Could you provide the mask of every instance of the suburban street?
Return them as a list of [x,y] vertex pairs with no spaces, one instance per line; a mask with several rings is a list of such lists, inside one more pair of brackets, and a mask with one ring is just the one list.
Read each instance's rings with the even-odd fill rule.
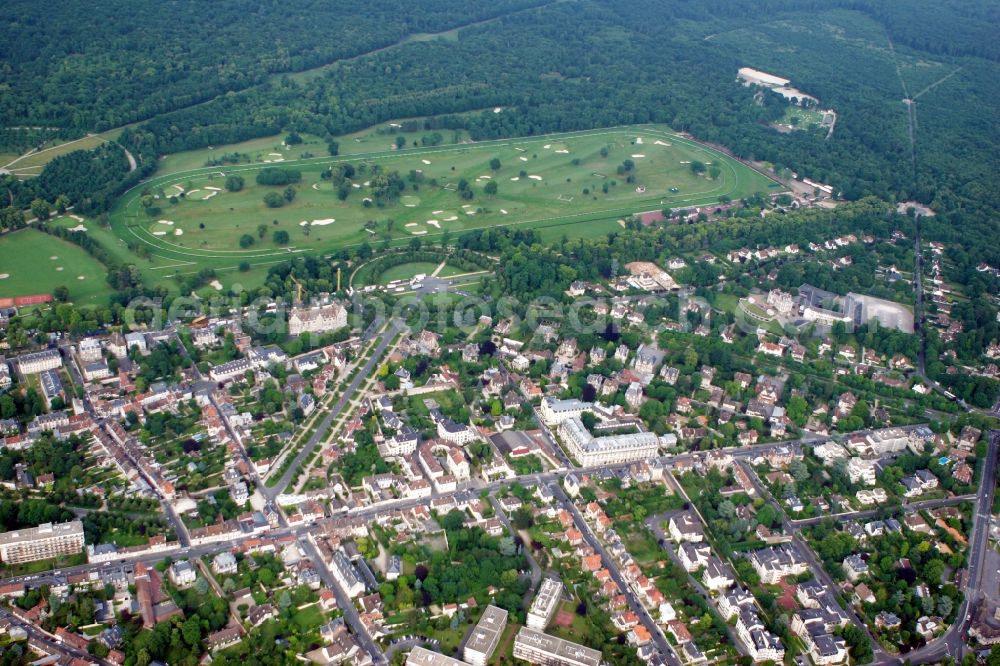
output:
[[265,485],[261,486],[261,492],[268,502],[273,502],[277,496],[283,493],[306,459],[310,456],[317,445],[326,438],[329,428],[350,401],[360,385],[370,377],[389,344],[406,327],[400,320],[393,320],[381,335],[378,343],[369,358],[347,386],[341,396],[323,418],[319,425],[295,457],[277,483],[272,486]]

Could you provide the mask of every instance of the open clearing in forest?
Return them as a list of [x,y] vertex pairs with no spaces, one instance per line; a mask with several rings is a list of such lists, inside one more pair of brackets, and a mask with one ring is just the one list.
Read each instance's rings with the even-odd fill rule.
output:
[[[64,286],[68,288],[71,301],[81,304],[103,304],[111,291],[106,281],[107,270],[103,265],[76,245],[31,228],[0,235],[0,273],[8,276],[0,280],[0,297],[52,293],[57,286]],[[69,219],[70,226],[77,224],[75,220]]]
[[80,139],[62,142],[50,142],[37,151],[27,153],[12,160],[0,161],[0,167],[7,169],[11,174],[20,178],[39,176],[44,166],[55,158],[77,150],[90,150],[96,148],[107,141],[112,140],[119,134],[121,130],[113,130],[100,134],[91,134]]
[[[774,193],[782,189],[777,183],[717,151],[680,136],[661,126],[637,126],[541,136],[412,148],[418,133],[405,135],[412,146],[401,150],[387,149],[392,136],[364,133],[378,150],[353,154],[191,169],[154,178],[126,193],[112,211],[112,233],[125,242],[143,245],[150,256],[142,270],[160,278],[173,272],[190,273],[204,267],[233,270],[243,260],[255,267],[277,263],[298,252],[329,252],[367,242],[405,244],[415,238],[430,241],[471,230],[503,225],[530,227],[572,238],[589,237],[618,227],[617,220],[637,212],[712,204],[724,197],[735,199],[757,192]],[[270,209],[262,201],[267,193],[282,193],[286,187],[257,185],[255,178],[263,168],[294,169],[302,174],[292,202]],[[371,184],[377,175],[396,171],[401,176],[405,190],[379,206]],[[355,168],[344,201],[322,172],[345,163]],[[227,175],[240,174],[246,183],[240,192],[228,192],[224,186]],[[263,159],[279,159],[283,151],[258,143]],[[152,195],[157,212],[151,216],[142,206],[143,195]],[[288,245],[275,245],[272,234],[279,230],[288,232]],[[709,170],[699,175],[691,171],[691,162],[703,162]],[[243,234],[256,239],[249,248],[239,246]],[[472,198],[465,198],[459,190],[464,180]],[[713,165],[719,169],[716,179],[709,176]],[[619,172],[624,163],[632,164],[631,171]],[[496,195],[485,192],[495,182]],[[500,169],[492,169],[494,159],[500,160]]]

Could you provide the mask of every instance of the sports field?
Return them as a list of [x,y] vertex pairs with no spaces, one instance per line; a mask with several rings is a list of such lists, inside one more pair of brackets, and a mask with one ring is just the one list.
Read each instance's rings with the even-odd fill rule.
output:
[[63,286],[68,288],[71,301],[85,305],[104,304],[111,290],[106,281],[107,272],[104,266],[78,246],[33,229],[29,228],[0,236],[0,298],[53,292],[56,287]]
[[[405,244],[416,238],[431,240],[469,230],[502,225],[521,225],[581,238],[618,228],[618,220],[636,212],[716,203],[724,196],[736,199],[756,192],[775,193],[780,185],[718,152],[679,136],[662,126],[640,126],[422,148],[389,149],[392,137],[382,137],[377,150],[335,157],[289,160],[277,149],[271,161],[227,167],[196,168],[161,176],[128,192],[112,212],[112,230],[119,238],[144,245],[160,272],[192,272],[206,266],[226,270],[245,260],[253,266],[273,264],[296,252],[327,252],[364,242]],[[293,201],[275,209],[264,205],[265,194],[282,193],[286,187],[258,185],[254,179],[261,169],[274,167],[302,172]],[[372,180],[393,170],[401,176],[405,189],[379,206]],[[355,169],[344,201],[323,173],[328,168],[349,164]],[[229,175],[240,175],[246,183],[240,192],[228,192],[224,184]],[[278,230],[288,233],[288,244],[276,244],[273,237]],[[239,245],[243,234],[254,237],[250,248]],[[143,206],[143,197],[158,210],[152,217]],[[693,161],[706,165],[703,174],[692,171]],[[464,180],[472,196],[462,197],[459,190]],[[490,182],[496,183],[496,194],[486,192]]]

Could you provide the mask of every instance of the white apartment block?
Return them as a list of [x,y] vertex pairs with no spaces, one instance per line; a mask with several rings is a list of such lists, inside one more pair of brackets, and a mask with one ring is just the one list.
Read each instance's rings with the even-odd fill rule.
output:
[[600,666],[602,658],[601,652],[590,648],[539,632],[524,626],[514,639],[513,656],[533,664],[539,664],[547,666]]
[[859,458],[854,457],[848,460],[846,467],[846,471],[852,483],[870,486],[874,486],[876,482],[876,471],[877,461]]
[[530,628],[540,631],[544,631],[559,605],[562,592],[562,583],[556,579],[546,578],[542,582],[538,592],[533,601],[527,615],[526,625]]
[[34,528],[21,529],[0,534],[0,560],[8,564],[17,564],[79,553],[84,549],[84,534],[82,521],[77,520],[59,524],[46,523]]
[[477,625],[468,639],[463,651],[463,659],[473,666],[484,666],[492,655],[496,648],[507,624],[508,611],[489,604],[484,611]]
[[584,411],[590,411],[593,407],[592,403],[582,401],[574,399],[564,400],[548,397],[542,399],[541,405],[539,410],[542,418],[546,425],[553,426],[558,425],[571,418],[579,418]]

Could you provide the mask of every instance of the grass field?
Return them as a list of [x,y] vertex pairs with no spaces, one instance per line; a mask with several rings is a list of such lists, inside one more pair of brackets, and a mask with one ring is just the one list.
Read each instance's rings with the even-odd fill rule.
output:
[[119,134],[121,130],[113,130],[100,134],[89,135],[77,140],[62,142],[53,142],[45,146],[41,150],[23,155],[9,160],[5,158],[0,161],[0,166],[9,170],[11,174],[22,178],[27,177],[33,177],[39,175],[46,164],[56,157],[78,150],[88,150],[96,148],[107,141],[112,140]]
[[[766,177],[713,150],[656,126],[638,126],[528,138],[391,150],[392,136],[371,130],[340,139],[341,153],[362,145],[366,152],[278,162],[303,173],[293,202],[280,208],[266,208],[263,195],[285,188],[256,185],[255,175],[274,162],[215,168],[194,168],[160,176],[126,194],[111,213],[113,234],[147,246],[151,260],[138,263],[147,274],[191,273],[205,267],[231,271],[243,260],[255,267],[281,262],[298,251],[326,252],[368,241],[405,244],[415,237],[434,241],[444,234],[502,225],[519,225],[541,229],[545,236],[593,237],[619,228],[618,219],[637,212],[714,203],[722,196],[737,198],[756,192],[776,192],[780,186]],[[364,203],[373,194],[368,184],[376,172],[399,171],[407,188],[397,200],[381,207]],[[319,174],[332,165],[349,163],[358,169],[345,202]],[[236,173],[246,179],[244,190],[234,193],[224,190],[225,176]],[[256,235],[259,224],[268,227],[265,236],[248,249],[239,248],[240,235]],[[180,168],[207,159],[206,151],[195,151],[170,163]],[[717,179],[691,172],[692,160],[719,167]],[[253,143],[254,151],[281,154],[274,137]],[[141,206],[143,194],[155,195],[159,213],[151,218]],[[627,160],[635,164],[632,184],[615,170]],[[272,232],[284,229],[291,237],[287,247],[274,244]],[[462,179],[468,182],[474,197],[465,200],[454,190]],[[498,183],[498,194],[489,197],[483,190],[490,181]],[[299,152],[321,147],[308,144],[287,152]],[[501,160],[501,169],[490,169],[492,158]]]
[[379,285],[385,285],[392,281],[401,280],[408,280],[419,274],[431,275],[436,269],[438,264],[427,262],[414,262],[391,267],[385,271],[379,276],[378,281]]
[[103,265],[77,246],[39,231],[30,228],[0,236],[0,275],[8,276],[0,280],[0,297],[45,293],[51,293],[57,286],[67,286],[72,302],[86,305],[104,303],[111,290],[105,280],[107,272]]

